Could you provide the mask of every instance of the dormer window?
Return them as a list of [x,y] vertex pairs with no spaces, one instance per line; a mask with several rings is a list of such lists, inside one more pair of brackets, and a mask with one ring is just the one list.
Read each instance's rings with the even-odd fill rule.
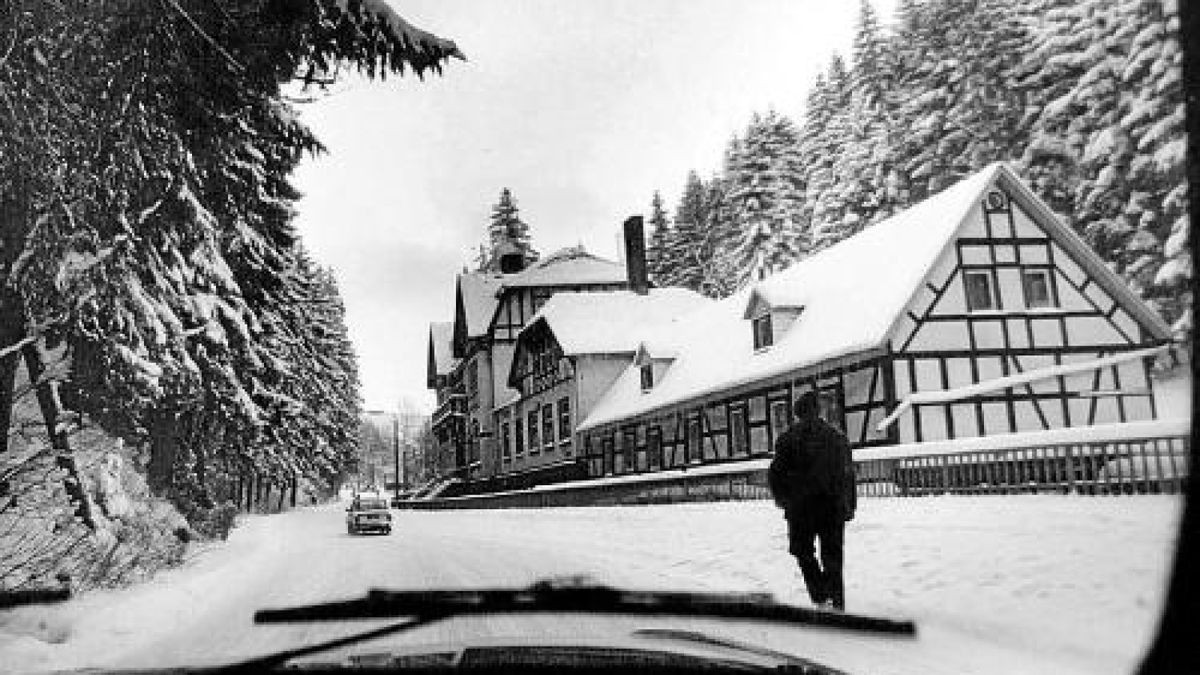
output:
[[773,344],[773,332],[772,321],[770,312],[766,312],[752,320],[752,326],[754,349],[759,350],[765,349]]
[[644,392],[651,390],[654,385],[653,363],[646,363],[640,366],[640,374],[641,390]]
[[757,352],[767,350],[778,341],[785,339],[804,310],[801,297],[794,293],[789,297],[770,297],[757,287],[752,293],[743,314],[743,319],[749,321],[752,334],[753,349]]

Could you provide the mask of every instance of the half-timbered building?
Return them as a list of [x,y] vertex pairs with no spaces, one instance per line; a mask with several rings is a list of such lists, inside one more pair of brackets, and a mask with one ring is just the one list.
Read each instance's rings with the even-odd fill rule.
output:
[[607,392],[616,378],[637,358],[640,342],[679,318],[713,301],[690,290],[675,288],[585,294],[562,293],[552,296],[519,334],[507,383],[518,395],[496,409],[496,427],[499,431],[502,470],[498,475],[500,486],[515,487],[576,475],[575,425],[589,414],[597,401]]
[[433,436],[435,459],[432,466],[439,475],[449,474],[465,463],[465,457],[460,454],[460,449],[465,448],[466,431],[465,424],[465,396],[464,389],[457,376],[460,372],[457,367],[459,360],[453,356],[453,322],[435,322],[430,325],[427,364],[427,388],[435,391],[437,406],[431,420],[431,432]]
[[[588,253],[579,247],[561,250],[525,267],[525,259],[515,259],[500,266],[501,272],[482,271],[461,273],[456,279],[455,316],[450,333],[449,354],[438,362],[434,331],[431,335],[429,387],[436,389],[439,402],[433,416],[433,433],[439,441],[439,453],[456,458],[449,473],[469,481],[492,476],[502,471],[494,421],[494,409],[514,399],[517,394],[506,382],[518,333],[550,297],[557,293],[612,291],[628,287],[625,266]],[[438,375],[438,364],[452,363],[450,373]]]
[[599,476],[766,455],[790,420],[791,403],[805,390],[818,390],[829,408],[823,413],[846,432],[854,447],[940,440],[1156,418],[1150,371],[1152,354],[1171,339],[1168,326],[1145,304],[1005,166],[996,163],[917,205],[672,324],[671,330],[639,345],[636,354],[579,426],[575,440],[589,475]]

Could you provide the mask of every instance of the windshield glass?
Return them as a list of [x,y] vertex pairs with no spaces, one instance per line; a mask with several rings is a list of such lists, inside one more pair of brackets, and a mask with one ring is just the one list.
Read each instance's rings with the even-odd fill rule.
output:
[[[0,671],[222,665],[322,643],[406,619],[428,623],[302,655],[320,663],[454,663],[503,659],[581,663],[605,654],[663,664],[681,656],[779,665],[778,653],[849,672],[1124,673],[1137,669],[1162,617],[1191,476],[1193,285],[1181,9],[1175,0],[871,0],[817,3],[788,0],[163,0],[5,0],[0,16],[0,603]],[[736,594],[729,604],[772,611],[743,620],[725,614],[638,615],[662,599],[598,605],[529,590],[566,584],[608,600],[622,591]],[[414,612],[366,594],[375,589],[432,592]],[[460,591],[514,591],[517,607],[461,601]],[[864,631],[874,620],[917,626],[915,636]],[[258,625],[255,612],[291,608],[302,618]],[[673,608],[712,605],[672,596]]]

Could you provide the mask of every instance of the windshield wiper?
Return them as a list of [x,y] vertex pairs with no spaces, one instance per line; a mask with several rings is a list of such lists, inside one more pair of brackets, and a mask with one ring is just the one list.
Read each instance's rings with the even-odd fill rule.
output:
[[70,599],[71,592],[69,587],[57,588],[34,589],[20,590],[6,590],[0,591],[0,609],[5,609],[27,605],[57,603]]
[[621,590],[601,585],[562,585],[552,582],[540,582],[526,589],[479,589],[411,591],[372,590],[363,598],[282,609],[260,610],[254,616],[255,623],[284,623],[355,619],[412,617],[448,617],[484,614],[569,612],[573,613],[707,617],[756,620],[902,635],[916,635],[914,622],[780,604],[767,593],[705,593]]
[[474,589],[411,591],[370,590],[364,598],[279,609],[260,610],[254,614],[254,623],[267,624],[407,617],[404,621],[354,635],[297,649],[281,652],[229,667],[225,672],[249,671],[280,665],[293,658],[316,653],[420,627],[448,618],[471,615],[527,613],[575,613],[655,616],[682,616],[757,620],[811,627],[821,627],[915,637],[916,627],[913,622],[780,604],[767,593],[704,593],[624,590],[572,580],[565,582],[551,580],[537,583],[525,589]]

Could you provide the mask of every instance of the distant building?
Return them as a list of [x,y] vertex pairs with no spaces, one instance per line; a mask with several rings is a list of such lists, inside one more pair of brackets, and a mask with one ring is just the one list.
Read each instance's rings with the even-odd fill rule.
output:
[[617,377],[576,431],[589,476],[598,476],[766,455],[789,422],[791,404],[803,390],[818,390],[830,404],[826,415],[845,430],[855,447],[958,438],[1156,418],[1150,371],[1153,352],[1171,339],[1168,325],[1142,301],[1010,171],[997,163],[905,211],[672,324],[671,331],[639,346],[637,358]]
[[494,410],[497,402],[509,401],[517,395],[506,384],[518,333],[554,293],[590,293],[624,289],[627,285],[624,267],[589,253],[578,247],[556,252],[524,268],[525,259],[516,254],[500,263],[503,273],[471,272],[458,275],[456,282],[455,318],[447,335],[446,324],[431,325],[427,384],[437,392],[438,406],[433,415],[433,432],[445,467],[444,474],[472,481],[494,476],[503,471],[496,436]]
[[513,486],[536,483],[544,476],[567,476],[579,473],[571,470],[578,462],[574,438],[577,424],[591,413],[593,406],[608,390],[618,376],[639,358],[639,344],[659,331],[668,330],[672,322],[712,301],[686,288],[648,289],[641,293],[626,290],[586,294],[559,293],[550,299],[519,334],[514,358],[507,374],[507,384],[514,393],[508,400],[498,402],[495,409],[502,468],[496,475],[511,478],[502,483]]

